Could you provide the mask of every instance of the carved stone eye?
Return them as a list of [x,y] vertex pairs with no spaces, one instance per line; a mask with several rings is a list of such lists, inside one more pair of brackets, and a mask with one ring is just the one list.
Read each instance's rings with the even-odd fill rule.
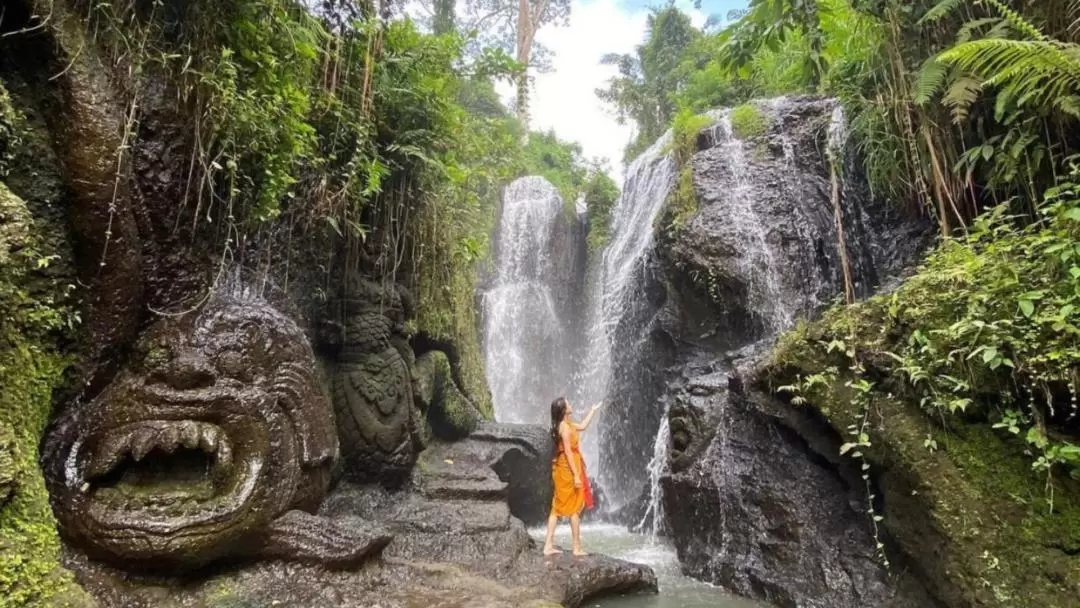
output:
[[230,350],[222,353],[218,356],[217,361],[218,367],[223,375],[242,381],[250,381],[251,377],[250,367],[246,358],[241,352]]

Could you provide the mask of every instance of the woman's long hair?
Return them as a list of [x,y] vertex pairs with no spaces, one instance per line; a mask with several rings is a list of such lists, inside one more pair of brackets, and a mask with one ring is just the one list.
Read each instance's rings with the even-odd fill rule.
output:
[[559,431],[559,425],[565,417],[568,402],[565,397],[558,397],[551,403],[551,429],[550,431],[553,442],[553,453],[557,456],[561,442]]

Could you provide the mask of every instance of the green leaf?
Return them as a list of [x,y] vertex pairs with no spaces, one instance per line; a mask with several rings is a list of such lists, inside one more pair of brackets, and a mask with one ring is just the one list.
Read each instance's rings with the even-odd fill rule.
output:
[[1036,426],[1029,429],[1025,439],[1029,443],[1041,449],[1045,448],[1047,444],[1047,438]]
[[986,348],[983,352],[982,358],[984,363],[988,363],[997,357],[998,352],[996,347],[991,346]]
[[857,447],[857,443],[844,443],[840,448],[840,453],[842,456],[854,448]]
[[1029,318],[1033,316],[1034,310],[1035,309],[1034,304],[1031,300],[1025,299],[1021,299],[1019,302],[1019,306],[1024,316]]

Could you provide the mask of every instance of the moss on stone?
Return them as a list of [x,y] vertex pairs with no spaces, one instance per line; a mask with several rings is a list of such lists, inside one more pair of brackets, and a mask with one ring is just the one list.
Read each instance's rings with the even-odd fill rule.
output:
[[759,136],[765,133],[769,126],[768,118],[757,108],[751,104],[744,104],[731,110],[729,117],[731,123],[733,135],[737,138],[743,140]]
[[888,331],[886,301],[881,298],[849,307],[830,310],[819,323],[802,324],[781,339],[764,376],[774,388],[818,375],[826,380],[801,394],[807,407],[816,408],[842,437],[863,420],[864,412],[848,382],[855,379],[843,352],[830,352],[822,345],[857,334],[867,337],[858,343],[858,356],[868,369],[861,375],[878,381],[870,399],[868,432],[871,446],[862,450],[880,493],[877,506],[887,537],[911,559],[932,593],[947,606],[1039,606],[1062,608],[1076,605],[1080,574],[1080,488],[1074,480],[1048,477],[1033,473],[1027,448],[1020,438],[994,431],[984,420],[928,413],[885,373],[889,342],[897,337]]
[[421,391],[430,396],[427,406],[427,420],[435,436],[447,440],[454,440],[465,436],[474,431],[484,419],[484,415],[470,399],[455,384],[449,360],[443,351],[431,351],[418,358],[415,369],[421,385]]
[[0,606],[54,605],[59,606],[93,606],[93,601],[75,584],[72,575],[60,566],[60,543],[38,462],[37,447],[51,412],[53,391],[60,383],[69,362],[56,346],[58,338],[73,316],[63,297],[64,288],[47,272],[63,253],[50,231],[64,232],[46,219],[39,222],[29,203],[45,208],[58,202],[54,198],[61,189],[39,165],[50,157],[34,154],[34,146],[25,143],[41,142],[44,138],[27,124],[22,113],[16,112],[5,87],[0,86],[5,103],[0,105],[0,133],[5,139],[0,148],[5,151],[4,170],[10,172],[11,183],[32,186],[28,191],[43,198],[28,202],[8,189],[8,178],[0,182],[0,388],[0,487],[4,500],[0,500]]

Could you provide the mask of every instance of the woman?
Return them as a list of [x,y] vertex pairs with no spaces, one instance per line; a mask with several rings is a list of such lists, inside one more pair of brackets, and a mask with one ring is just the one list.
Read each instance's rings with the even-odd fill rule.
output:
[[593,508],[593,498],[580,449],[579,433],[587,429],[601,404],[594,405],[580,425],[572,420],[572,408],[567,398],[559,397],[551,405],[551,433],[555,448],[552,472],[554,491],[552,506],[548,521],[544,555],[554,555],[562,552],[553,546],[555,528],[559,517],[570,517],[574,556],[588,555],[581,549],[580,534],[580,513],[585,508]]

